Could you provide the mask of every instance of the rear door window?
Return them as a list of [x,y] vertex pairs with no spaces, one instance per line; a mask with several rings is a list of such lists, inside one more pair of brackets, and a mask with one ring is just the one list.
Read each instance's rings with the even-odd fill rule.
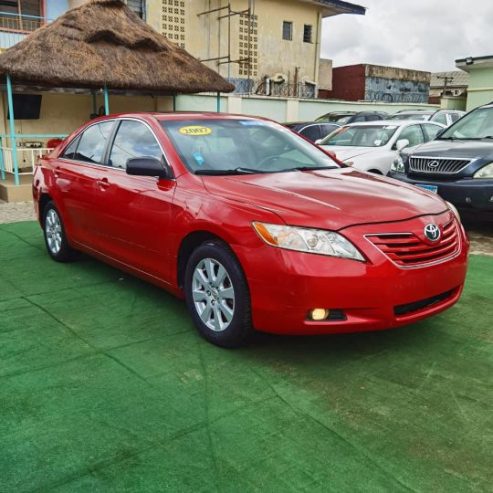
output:
[[439,113],[439,114],[434,117],[433,116],[433,121],[440,123],[447,126],[448,124],[447,117],[446,113]]
[[433,140],[435,139],[439,132],[443,130],[443,128],[437,125],[428,124],[424,124],[423,123],[422,128],[424,132],[426,141]]
[[103,164],[104,153],[113,127],[113,121],[112,121],[95,124],[86,129],[81,136],[75,153],[73,159],[90,163]]
[[305,128],[299,133],[308,139],[313,142],[318,139],[320,138],[320,133],[319,126],[317,125],[311,125]]

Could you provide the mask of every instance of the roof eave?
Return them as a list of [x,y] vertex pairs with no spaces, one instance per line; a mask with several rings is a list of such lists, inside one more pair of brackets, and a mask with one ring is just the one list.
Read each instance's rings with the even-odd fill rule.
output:
[[366,13],[366,7],[355,4],[342,0],[310,0],[310,2],[318,5],[325,8],[322,13],[322,17],[329,17],[342,14],[365,15]]
[[455,60],[456,67],[464,71],[468,72],[472,68],[493,68],[493,55],[487,55],[489,56],[472,57],[468,57],[461,59]]

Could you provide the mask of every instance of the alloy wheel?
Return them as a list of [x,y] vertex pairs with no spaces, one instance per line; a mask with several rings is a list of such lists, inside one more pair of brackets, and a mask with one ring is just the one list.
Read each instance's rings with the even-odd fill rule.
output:
[[59,253],[62,247],[62,228],[60,219],[58,214],[55,209],[50,209],[47,214],[45,220],[45,227],[46,239],[48,247],[51,253],[55,255]]
[[204,258],[198,263],[193,272],[192,287],[193,302],[196,310],[203,323],[210,329],[216,332],[220,332],[226,330],[231,323],[234,315],[235,305],[235,297],[234,288],[229,274],[223,265],[215,259],[209,258]]

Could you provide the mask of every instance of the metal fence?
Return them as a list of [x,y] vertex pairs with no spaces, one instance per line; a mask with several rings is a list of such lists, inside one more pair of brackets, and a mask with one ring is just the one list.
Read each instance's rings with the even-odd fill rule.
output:
[[425,93],[417,92],[411,93],[413,92],[394,93],[383,91],[367,91],[365,98],[365,100],[370,101],[379,101],[389,103],[428,103],[428,95]]
[[230,78],[229,81],[235,85],[234,93],[240,95],[262,95],[276,97],[316,98],[317,96],[316,86],[311,84],[297,83],[289,83],[283,82],[279,83],[267,80],[266,78],[260,79]]

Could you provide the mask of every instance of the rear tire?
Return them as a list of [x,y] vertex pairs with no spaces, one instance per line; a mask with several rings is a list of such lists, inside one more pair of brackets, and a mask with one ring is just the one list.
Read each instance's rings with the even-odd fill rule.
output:
[[43,212],[43,228],[45,243],[48,253],[53,260],[60,262],[69,262],[76,259],[78,252],[71,247],[68,241],[60,214],[53,201],[49,201],[46,205]]
[[253,332],[251,317],[251,309],[249,289],[244,274],[238,261],[231,250],[223,243],[219,241],[208,241],[197,248],[191,255],[188,261],[185,274],[185,294],[187,306],[198,332],[208,341],[218,346],[229,348],[238,347],[244,345]]

